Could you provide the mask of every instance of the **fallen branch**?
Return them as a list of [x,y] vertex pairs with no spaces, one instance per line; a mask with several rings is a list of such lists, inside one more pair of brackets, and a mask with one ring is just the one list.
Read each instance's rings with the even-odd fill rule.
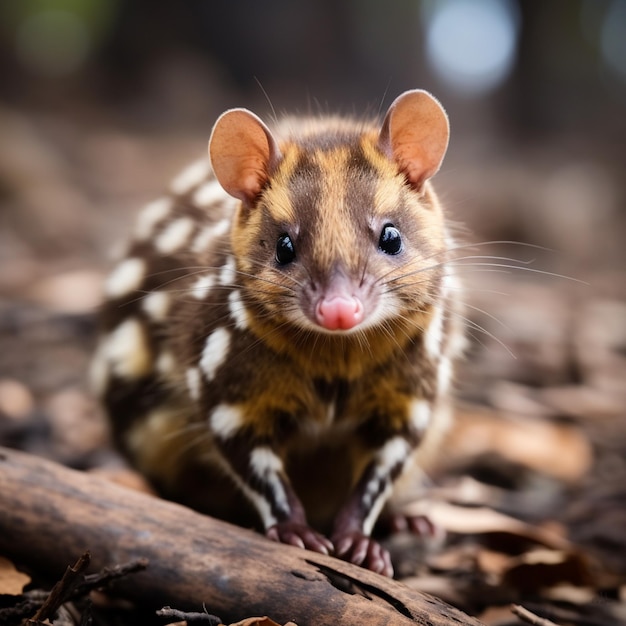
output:
[[148,568],[125,579],[115,588],[126,596],[155,609],[167,604],[191,611],[205,607],[226,623],[252,615],[268,615],[280,623],[295,621],[299,626],[332,624],[336,626],[358,623],[397,625],[478,626],[479,622],[438,600],[411,590],[402,584],[333,558],[271,542],[255,533],[212,519],[181,506],[115,485],[100,477],[68,469],[47,460],[0,447],[0,552],[32,567],[58,577],[67,562],[71,562],[78,551],[90,550],[92,568],[100,569],[111,564],[147,559]]
[[545,618],[540,617],[526,609],[522,606],[518,605],[511,605],[511,612],[521,619],[521,620],[530,624],[533,626],[558,626],[555,623]]

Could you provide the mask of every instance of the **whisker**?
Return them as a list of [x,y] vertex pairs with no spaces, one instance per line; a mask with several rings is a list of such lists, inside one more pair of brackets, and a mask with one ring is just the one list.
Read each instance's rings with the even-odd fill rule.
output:
[[455,313],[459,319],[463,321],[469,328],[477,331],[491,339],[501,346],[514,360],[517,360],[517,357],[513,351],[502,340],[482,326],[476,322],[463,315],[459,313]]
[[510,264],[496,263],[474,263],[470,264],[461,264],[456,267],[483,267],[481,266],[489,267],[502,268],[515,270],[519,270],[527,272],[566,280],[585,285],[589,285],[589,283],[585,281],[569,276],[544,270],[540,270],[536,268],[522,267]]

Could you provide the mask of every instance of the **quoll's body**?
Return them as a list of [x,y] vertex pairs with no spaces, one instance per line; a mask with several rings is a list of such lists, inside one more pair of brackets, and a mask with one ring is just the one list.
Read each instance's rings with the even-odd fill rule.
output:
[[438,170],[447,146],[449,124],[441,106],[424,91],[404,93],[392,104],[382,125],[340,118],[288,119],[271,131],[254,114],[242,109],[229,110],[217,120],[209,145],[210,159],[195,163],[172,182],[170,194],[150,204],[141,213],[127,254],[108,279],[101,340],[94,363],[94,380],[110,415],[116,442],[163,494],[218,517],[263,528],[269,538],[337,555],[390,575],[389,556],[369,535],[400,474],[410,465],[424,438],[446,420],[452,363],[462,341],[455,314],[459,293],[448,261],[451,245],[446,219],[428,180]]

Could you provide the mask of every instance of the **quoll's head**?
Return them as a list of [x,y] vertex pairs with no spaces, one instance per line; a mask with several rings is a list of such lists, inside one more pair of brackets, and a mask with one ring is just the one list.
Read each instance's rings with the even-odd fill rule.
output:
[[216,122],[208,147],[215,174],[225,191],[242,201],[231,234],[240,278],[248,298],[261,314],[273,315],[276,322],[330,334],[346,334],[390,323],[424,310],[437,295],[446,245],[444,217],[428,181],[439,169],[448,144],[449,128],[447,116],[439,103],[425,91],[416,90],[403,93],[391,105],[381,125],[337,118],[292,121],[273,133],[256,115],[244,109],[227,110]]

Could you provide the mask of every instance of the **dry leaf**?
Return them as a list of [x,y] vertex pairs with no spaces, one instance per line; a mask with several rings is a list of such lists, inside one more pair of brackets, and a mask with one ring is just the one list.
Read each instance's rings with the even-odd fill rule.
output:
[[480,570],[489,575],[500,576],[507,570],[510,565],[511,557],[500,552],[484,549],[479,549],[477,552],[477,562]]
[[523,592],[536,592],[540,590],[566,584],[582,587],[592,586],[594,577],[590,569],[589,559],[576,551],[548,550],[534,550],[511,560],[511,567],[503,574],[503,582],[508,585]]
[[583,605],[599,600],[596,590],[586,587],[578,587],[567,584],[563,584],[544,591],[542,595],[554,601],[572,604]]
[[509,536],[509,541],[522,544],[533,543],[556,549],[565,549],[569,547],[569,542],[555,532],[525,523],[512,517],[485,507],[468,507],[458,506],[450,503],[426,500],[413,503],[407,506],[407,513],[414,515],[427,514],[431,521],[437,526],[447,531],[464,535],[477,534],[487,534]]
[[459,546],[454,546],[449,548],[443,552],[436,553],[427,557],[427,564],[430,569],[436,572],[462,572],[473,571],[476,567],[476,546],[470,546],[463,545]]
[[511,610],[509,605],[505,606],[498,606],[490,607],[482,613],[477,616],[485,626],[490,626],[511,625]]
[[590,442],[578,427],[566,424],[560,424],[524,416],[515,417],[511,414],[498,413],[482,409],[467,409],[458,412],[455,427],[450,436],[450,444],[455,451],[455,458],[472,457],[488,454],[497,454],[512,462],[565,481],[576,481],[588,472],[592,462],[592,452]]
[[262,617],[255,617],[247,618],[243,620],[236,623],[231,624],[230,626],[280,626],[280,625],[266,616]]
[[25,586],[31,582],[30,576],[16,570],[12,562],[0,556],[0,595],[21,595]]

